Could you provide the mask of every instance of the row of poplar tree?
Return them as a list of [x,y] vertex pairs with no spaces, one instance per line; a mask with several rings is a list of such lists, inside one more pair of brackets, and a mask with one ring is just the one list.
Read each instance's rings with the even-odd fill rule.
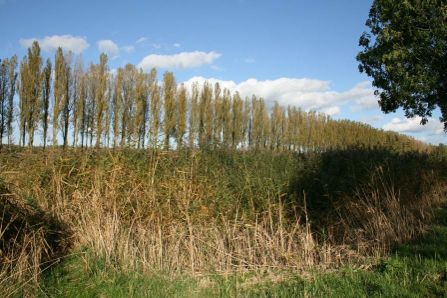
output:
[[255,96],[242,98],[238,92],[232,93],[216,84],[204,83],[202,87],[194,83],[189,90],[183,84],[177,85],[173,72],[165,72],[161,83],[157,79],[157,71],[153,68],[149,74],[129,63],[112,74],[108,69],[108,59],[106,54],[100,55],[98,64],[91,64],[85,70],[81,60],[73,61],[71,53],[66,53],[60,48],[55,52],[54,67],[50,58],[43,63],[38,42],[34,41],[19,66],[16,55],[0,62],[0,143],[13,144],[16,138],[21,146],[33,146],[36,133],[40,130],[42,137],[42,147],[46,147],[51,127],[52,146],[57,146],[61,136],[63,146],[94,147],[178,148],[182,147],[287,150],[299,151],[337,149],[358,145],[370,147],[381,146],[391,146],[397,149],[411,148],[422,144],[409,137],[390,132],[385,132],[357,122],[332,120],[329,116],[314,112],[305,112],[295,107],[283,107],[276,103],[268,107],[264,100]]

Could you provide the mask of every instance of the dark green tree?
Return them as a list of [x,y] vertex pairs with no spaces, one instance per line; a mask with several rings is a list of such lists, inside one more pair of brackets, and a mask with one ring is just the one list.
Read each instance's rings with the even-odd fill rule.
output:
[[377,87],[376,94],[380,96],[379,104],[385,113],[393,112],[402,107],[407,117],[422,116],[421,124],[425,124],[435,109],[440,108],[442,115],[440,119],[444,124],[445,130],[447,130],[447,2],[443,0],[375,0],[372,5],[366,25],[370,29],[361,36],[359,43],[363,50],[356,56],[360,64],[358,69],[373,78],[373,86]]

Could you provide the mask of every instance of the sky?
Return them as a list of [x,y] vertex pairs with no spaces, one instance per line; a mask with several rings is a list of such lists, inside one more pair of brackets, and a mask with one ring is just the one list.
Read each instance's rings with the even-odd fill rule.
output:
[[407,119],[401,110],[388,114],[381,113],[369,76],[359,73],[356,55],[361,49],[358,45],[359,36],[367,29],[365,25],[372,0],[202,0],[159,0],[155,1],[131,0],[124,1],[110,0],[79,0],[75,1],[55,0],[0,0],[0,59],[16,54],[22,59],[33,40],[38,40],[44,56],[53,58],[58,46],[82,56],[84,63],[98,62],[100,52],[106,52],[109,57],[109,68],[113,71],[127,63],[131,63],[147,71],[156,66],[160,74],[167,70],[174,72],[178,83],[216,82],[233,91],[238,91],[245,96],[256,94],[271,104],[276,100],[284,106],[294,105],[306,110],[315,110],[329,114],[336,119],[349,119],[366,123],[380,129],[397,131],[434,144],[447,143],[447,136],[442,130],[443,126],[439,121],[438,111],[426,126],[419,126],[419,118]]

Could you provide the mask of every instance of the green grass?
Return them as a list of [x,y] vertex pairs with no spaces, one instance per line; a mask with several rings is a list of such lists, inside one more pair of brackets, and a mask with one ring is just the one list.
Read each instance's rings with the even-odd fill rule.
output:
[[313,272],[305,278],[296,275],[287,277],[280,282],[273,280],[280,280],[279,276],[288,276],[283,272],[274,273],[235,275],[213,275],[201,277],[180,277],[172,278],[157,274],[145,274],[116,269],[116,268],[90,256],[80,255],[70,258],[45,275],[42,284],[42,296],[59,297],[447,297],[447,208],[439,208],[437,212],[437,221],[426,235],[416,241],[398,247],[392,256],[373,265],[367,270],[348,267],[331,272]]
[[180,278],[172,279],[162,275],[156,274],[142,274],[138,272],[128,272],[124,270],[119,270],[113,266],[105,264],[101,259],[96,259],[91,256],[81,255],[77,255],[67,260],[49,273],[44,274],[43,283],[41,294],[42,297],[144,297],[196,297],[199,287],[196,280],[192,278]]

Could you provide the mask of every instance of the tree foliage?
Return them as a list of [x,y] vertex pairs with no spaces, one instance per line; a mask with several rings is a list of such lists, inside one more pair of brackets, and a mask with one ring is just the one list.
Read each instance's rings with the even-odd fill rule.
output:
[[28,145],[33,147],[33,135],[40,129],[43,134],[43,146],[46,146],[47,132],[51,127],[53,131],[53,146],[57,145],[58,137],[62,134],[64,147],[68,146],[69,136],[73,138],[70,143],[75,147],[117,147],[143,148],[148,147],[180,150],[185,148],[214,149],[291,151],[295,152],[324,151],[358,146],[367,148],[384,147],[399,151],[426,149],[426,145],[409,137],[375,129],[365,124],[346,120],[336,121],[324,114],[313,111],[306,112],[294,106],[283,107],[277,102],[272,103],[254,95],[243,98],[239,93],[208,82],[202,84],[194,83],[190,86],[176,83],[174,74],[168,71],[163,74],[161,81],[157,80],[157,71],[153,68],[149,74],[129,63],[113,72],[109,71],[107,55],[101,54],[98,65],[92,63],[84,69],[81,59],[72,65],[71,55],[60,48],[56,52],[54,65],[49,58],[42,70],[40,50],[36,41],[21,62],[18,106],[14,107],[14,98],[17,58],[2,59],[0,71],[0,116],[1,140],[6,133],[12,137],[12,111],[17,109],[19,116],[20,145],[24,146],[28,134]]
[[3,143],[3,137],[7,135],[8,144],[12,144],[12,136],[13,110],[14,106],[13,103],[13,99],[15,94],[17,75],[16,69],[17,67],[17,56],[14,56],[9,59],[0,60],[0,148]]
[[43,147],[46,147],[48,127],[49,113],[50,100],[51,88],[51,75],[52,67],[51,60],[47,59],[45,68],[43,69],[42,76],[42,115],[43,137]]
[[362,35],[359,42],[363,49],[357,56],[360,71],[365,73],[373,78],[373,85],[378,88],[375,94],[380,96],[379,104],[384,112],[393,112],[402,107],[406,116],[411,117],[418,116],[422,117],[421,123],[425,124],[435,108],[440,108],[442,116],[440,120],[444,123],[445,130],[447,130],[447,2],[443,0],[374,0],[366,24],[370,31]]

